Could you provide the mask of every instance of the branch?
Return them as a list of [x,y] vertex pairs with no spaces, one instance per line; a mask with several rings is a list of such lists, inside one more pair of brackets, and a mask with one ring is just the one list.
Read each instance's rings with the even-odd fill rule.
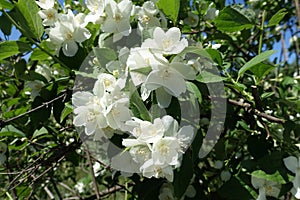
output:
[[264,118],[271,122],[273,122],[281,124],[285,123],[285,120],[272,116],[260,111],[257,109],[253,109],[251,105],[248,103],[239,102],[231,99],[228,99],[228,102],[231,104],[239,106],[245,108],[246,111],[250,113],[252,112],[256,115],[260,117]]
[[0,120],[0,130],[5,127],[5,126],[11,122],[23,117],[42,108],[49,106],[49,104],[50,104],[60,99],[62,99],[66,97],[67,93],[66,92],[61,95],[47,102],[45,102],[41,105],[30,110],[17,116],[11,118],[7,120]]
[[93,165],[91,159],[90,153],[87,147],[86,148],[87,159],[88,161],[92,177],[92,180],[94,185],[94,189],[96,194],[96,198],[99,199],[100,199],[100,195],[98,187],[95,176],[93,168]]

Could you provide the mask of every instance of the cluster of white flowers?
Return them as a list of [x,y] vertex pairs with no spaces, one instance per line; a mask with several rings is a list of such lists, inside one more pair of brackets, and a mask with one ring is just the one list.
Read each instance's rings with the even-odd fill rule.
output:
[[118,82],[114,76],[106,73],[103,73],[98,76],[98,80],[95,82],[94,86],[93,93],[85,91],[73,93],[72,102],[75,107],[76,107],[74,111],[76,115],[73,122],[75,126],[85,126],[85,132],[88,136],[96,132],[102,134],[104,128],[111,128],[115,130],[127,130],[125,122],[131,119],[132,115],[129,106],[129,97],[127,93],[122,91],[118,84]]
[[150,1],[145,2],[142,7],[133,5],[133,3],[129,0],[123,0],[118,3],[113,0],[86,0],[85,4],[87,9],[85,13],[79,13],[75,15],[70,9],[66,9],[59,13],[56,5],[55,0],[39,0],[35,2],[42,10],[38,13],[43,20],[43,25],[47,27],[46,31],[49,36],[49,45],[55,49],[57,55],[62,47],[63,54],[70,57],[75,55],[78,50],[78,45],[91,37],[91,33],[86,27],[88,23],[99,24],[101,25],[101,30],[105,33],[112,33],[113,35],[114,41],[120,40],[123,36],[127,36],[132,32],[131,23],[131,16],[136,16],[138,23],[138,27],[141,32],[145,29],[161,26],[160,20],[156,17],[159,12],[154,2]]
[[279,197],[280,191],[280,185],[277,183],[273,181],[266,180],[261,178],[258,178],[254,176],[251,177],[251,182],[254,187],[254,188],[259,190],[259,194],[257,198],[257,200],[266,200],[266,196],[271,196],[277,198]]
[[[100,23],[102,32],[113,34],[113,41],[118,40],[131,34],[130,16],[136,16],[140,33],[148,31],[148,35],[139,47],[127,48],[118,48],[118,60],[114,60],[101,67],[106,71],[99,74],[92,91],[79,91],[73,94],[72,100],[75,116],[73,122],[76,127],[84,127],[85,135],[93,135],[111,137],[114,131],[127,132],[131,137],[122,140],[122,144],[129,154],[122,157],[112,159],[118,169],[131,173],[139,173],[146,177],[164,177],[173,182],[173,170],[180,166],[182,155],[193,139],[194,129],[191,125],[179,127],[178,122],[172,117],[167,115],[147,121],[137,118],[130,109],[132,89],[127,86],[131,86],[140,90],[136,93],[141,95],[140,100],[146,101],[150,95],[155,96],[160,108],[166,108],[170,105],[172,96],[177,98],[186,91],[186,81],[195,79],[199,69],[195,67],[198,61],[186,60],[183,52],[188,46],[188,40],[183,38],[180,29],[176,27],[165,30],[159,27],[162,19],[157,18],[159,11],[153,1],[147,1],[141,7],[135,6],[128,0],[123,0],[118,3],[112,0],[101,1],[97,0],[87,0],[86,5],[90,13],[85,16],[81,13],[74,15],[70,9],[67,14],[59,14],[57,20],[49,27],[49,39],[68,56],[74,55],[78,49],[77,44],[91,36],[85,27],[87,23]],[[116,160],[121,159],[125,160],[128,158],[132,160],[134,167],[125,169],[124,162]]]
[[180,166],[180,160],[185,150],[193,138],[193,126],[183,126],[180,130],[176,120],[168,115],[161,118],[156,118],[153,123],[135,118],[127,123],[135,128],[131,131],[132,137],[123,140],[122,144],[129,149],[129,151],[134,161],[138,164],[140,172],[146,177],[157,177],[155,178],[164,177],[173,182],[173,169]]

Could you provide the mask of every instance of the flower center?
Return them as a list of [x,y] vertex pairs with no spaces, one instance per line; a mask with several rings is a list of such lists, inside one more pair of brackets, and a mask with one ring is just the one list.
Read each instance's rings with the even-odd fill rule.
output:
[[108,79],[104,79],[104,83],[105,87],[108,87],[112,85],[112,81],[111,81]]
[[93,112],[89,112],[87,115],[87,121],[90,122],[94,121],[95,119],[95,114]]
[[172,43],[170,39],[164,39],[163,42],[163,48],[166,49],[170,47]]
[[51,19],[49,20],[54,19],[54,14],[52,12],[48,12],[47,15],[47,19]]
[[148,24],[149,20],[150,22],[150,17],[146,15],[143,15],[142,20],[142,22]]
[[73,38],[73,34],[71,32],[67,32],[69,33],[66,33],[66,38],[67,40],[71,40]]
[[161,144],[158,148],[161,154],[165,156],[166,155],[169,153],[169,147],[167,145],[163,144]]
[[116,13],[114,16],[115,21],[117,22],[121,21],[122,17],[123,16],[119,13]]

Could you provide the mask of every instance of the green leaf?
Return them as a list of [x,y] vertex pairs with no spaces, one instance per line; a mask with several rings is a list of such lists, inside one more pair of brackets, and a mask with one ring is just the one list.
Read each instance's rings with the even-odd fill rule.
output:
[[60,121],[61,124],[65,118],[74,111],[73,110],[70,106],[68,106],[66,105],[61,114]]
[[97,47],[93,48],[93,50],[97,58],[101,65],[101,67],[102,67],[106,68],[105,67],[108,62],[113,61],[117,59],[117,56],[114,50],[109,48],[95,48]]
[[13,9],[14,5],[9,2],[6,0],[0,0],[0,10],[4,9],[8,9],[9,10]]
[[267,180],[276,182],[280,184],[285,184],[287,183],[280,173],[278,172],[280,171],[277,171],[273,174],[268,174],[261,170],[259,170],[252,172],[251,175],[258,178]]
[[[251,194],[244,186],[244,184],[239,181],[236,177],[232,177],[229,181],[224,184],[219,190],[218,188],[218,193],[225,199],[236,200],[240,200],[242,196],[243,198],[241,199],[245,200],[249,200],[254,198],[252,196]],[[234,188],[234,192],[232,192],[233,190]]]
[[288,12],[286,12],[288,11],[284,8],[280,10],[274,15],[273,15],[269,21],[267,26],[269,27],[274,26],[276,26],[284,17]]
[[187,90],[191,92],[193,95],[194,96],[190,97],[192,102],[193,101],[194,101],[195,98],[196,100],[196,97],[200,105],[202,102],[202,97],[201,93],[199,89],[194,83],[190,82],[186,82],[187,88]]
[[249,19],[242,14],[236,10],[230,7],[225,7],[224,9],[220,11],[219,15],[215,18],[214,22],[215,22],[217,28],[222,31],[233,32],[240,31],[244,29],[248,29],[252,27],[253,25],[249,20]]
[[179,199],[183,196],[187,188],[188,187],[193,176],[193,163],[191,154],[188,152],[187,151],[184,155],[180,169],[174,173],[174,181],[173,183],[175,196]]
[[150,73],[151,69],[150,65],[149,67],[145,67],[131,70],[133,72],[135,72],[140,73],[144,75],[148,75]]
[[178,15],[180,7],[180,0],[158,0],[158,2],[156,4],[159,10],[160,10],[173,21],[174,25],[177,21]]
[[222,66],[223,60],[221,55],[218,50],[214,49],[205,49],[206,52],[210,55],[211,59],[219,65]]
[[31,32],[37,38],[41,38],[42,35],[44,31],[44,28],[42,24],[42,21],[39,15],[38,16],[39,9],[37,5],[34,0],[19,0],[17,4],[17,7],[18,9],[24,17],[27,23],[25,26],[28,26]]
[[239,70],[238,74],[238,78],[242,76],[247,70],[249,70],[256,65],[262,62],[263,61],[267,60],[270,56],[276,52],[277,51],[271,50],[267,51],[266,51],[256,56],[249,61]]
[[28,52],[26,51],[31,51],[31,47],[26,43],[18,41],[6,41],[1,43],[0,44],[0,60],[4,59],[19,53]]
[[36,130],[35,131],[33,134],[32,139],[40,136],[48,133],[48,130],[44,127],[40,128],[42,129]]
[[0,27],[0,28],[4,35],[10,36],[9,35],[11,34],[12,24],[10,20],[8,19],[6,15],[2,14],[0,17],[0,22],[1,20]]
[[255,74],[258,79],[261,80],[262,78],[263,77],[274,69],[276,68],[276,66],[269,64],[260,63],[256,65],[255,65],[249,69],[253,74]]
[[219,75],[217,75],[207,71],[202,71],[196,78],[196,79],[198,82],[207,83],[211,83],[220,82],[224,80],[224,78]]
[[0,133],[0,137],[25,137],[25,134],[23,132],[11,125],[8,125],[3,128],[2,129]]

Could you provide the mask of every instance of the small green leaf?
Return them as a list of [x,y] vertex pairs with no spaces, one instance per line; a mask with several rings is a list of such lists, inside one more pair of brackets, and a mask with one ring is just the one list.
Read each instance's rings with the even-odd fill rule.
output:
[[258,178],[267,180],[279,183],[280,184],[285,184],[287,183],[280,173],[278,172],[280,171],[277,171],[273,174],[268,174],[261,170],[259,170],[252,172],[251,175]]
[[196,78],[196,79],[198,82],[207,83],[211,83],[220,82],[222,81],[226,79],[224,78],[219,75],[217,75],[207,71],[202,71]]
[[249,69],[253,74],[255,74],[258,79],[261,80],[263,76],[264,76],[270,72],[274,69],[276,68],[276,66],[269,64],[260,63],[256,65],[255,65]]
[[131,70],[133,72],[135,72],[140,73],[144,75],[148,75],[150,73],[151,69],[150,65],[149,67],[145,67]]
[[48,130],[44,127],[40,128],[42,129],[36,130],[35,131],[33,134],[32,139],[40,136],[48,133]]
[[60,123],[63,122],[63,121],[67,116],[73,112],[73,109],[69,106],[65,106],[65,107],[62,112],[61,115],[60,119]]
[[220,11],[219,15],[215,18],[214,23],[215,21],[216,26],[219,30],[229,32],[233,32],[240,31],[244,29],[248,29],[252,27],[253,25],[247,17],[246,17],[238,11],[237,10],[230,7],[225,7],[224,9]]
[[284,17],[288,12],[286,12],[288,11],[284,8],[280,10],[274,15],[273,15],[269,21],[267,26],[269,27],[274,26],[276,26]]
[[202,102],[202,97],[201,93],[199,89],[194,83],[190,82],[186,82],[187,88],[187,90],[191,92],[193,95],[194,96],[190,97],[192,102],[193,101],[195,101],[192,99],[196,99],[196,97],[200,105]]
[[267,60],[270,56],[276,52],[277,51],[271,50],[267,51],[266,51],[256,56],[249,61],[240,69],[238,73],[238,77],[241,77],[246,71],[251,69],[251,68],[265,60]]
[[180,7],[180,0],[158,0],[158,2],[156,4],[159,10],[163,10],[161,11],[172,20],[174,24],[177,22],[178,15]]
[[18,41],[6,41],[1,43],[0,44],[0,60],[4,59],[19,53],[28,52],[26,51],[31,51],[31,47],[26,43]]
[[113,49],[105,48],[95,48],[97,47],[93,48],[93,50],[97,58],[101,65],[101,67],[105,67],[108,62],[113,61],[117,59],[117,56],[114,50]]
[[38,13],[40,11],[37,5],[34,0],[19,0],[17,4],[17,7],[20,12],[24,17],[27,23],[28,24],[22,24],[29,27],[29,29],[33,34],[36,38],[41,38],[42,34],[43,34],[44,30],[42,23],[42,21]]

